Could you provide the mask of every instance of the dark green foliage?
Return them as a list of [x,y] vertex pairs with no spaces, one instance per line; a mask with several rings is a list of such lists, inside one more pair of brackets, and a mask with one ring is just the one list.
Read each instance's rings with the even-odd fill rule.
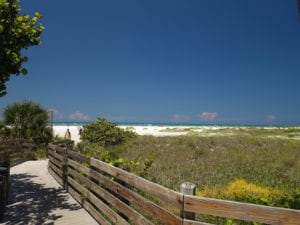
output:
[[47,146],[39,146],[32,154],[32,158],[35,160],[39,160],[46,159],[47,157]]
[[30,101],[26,101],[21,103],[14,103],[8,106],[4,110],[3,115],[4,119],[4,123],[6,127],[10,127],[9,131],[9,135],[13,138],[26,139],[32,139],[34,142],[39,144],[44,143],[48,143],[52,139],[52,135],[51,130],[49,126],[49,118],[47,110],[38,104],[34,103]]
[[117,124],[112,123],[103,118],[98,118],[98,122],[91,123],[83,127],[83,130],[81,136],[82,141],[78,145],[76,149],[77,151],[90,157],[94,157],[118,167],[127,170],[132,167],[135,166],[136,162],[131,160],[125,160],[122,158],[120,158],[120,154],[123,150],[126,145],[126,141],[136,136],[136,134],[129,130],[125,130],[118,127]]
[[87,141],[87,142],[100,145],[100,146],[107,147],[116,145],[124,143],[126,140],[135,136],[135,133],[131,131],[121,129],[121,128],[117,127],[117,124],[112,123],[103,118],[98,118],[98,121],[96,122],[91,123],[85,126],[84,126],[81,138],[83,142]]
[[41,33],[44,28],[38,21],[41,17],[40,13],[35,13],[34,17],[30,17],[29,15],[20,15],[19,13],[21,9],[19,4],[19,0],[0,0],[0,97],[6,94],[6,83],[10,78],[11,75],[20,75],[18,74],[27,75],[27,70],[23,67],[23,63],[28,61],[28,57],[22,56],[21,52],[24,53],[23,49],[26,49],[31,46],[38,45],[41,43],[40,38]]
[[10,129],[6,127],[4,123],[1,121],[0,122],[0,139],[7,139],[5,138],[9,137],[10,131]]
[[107,150],[102,146],[96,143],[91,143],[87,141],[85,141],[80,143],[79,143],[76,149],[77,149],[77,151],[89,157],[93,157],[101,160],[106,162],[110,162],[118,158],[118,152],[113,150],[114,149],[110,149],[110,151]]

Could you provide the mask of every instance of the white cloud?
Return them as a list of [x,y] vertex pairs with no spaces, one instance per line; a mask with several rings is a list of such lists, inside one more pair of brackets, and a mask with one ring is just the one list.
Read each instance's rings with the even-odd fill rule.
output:
[[272,115],[268,115],[264,118],[266,118],[266,122],[271,123],[275,121],[277,119],[276,116]]
[[75,121],[85,121],[89,120],[89,116],[78,111],[75,111],[75,112],[69,115],[69,119]]
[[185,115],[174,114],[174,116],[173,114],[171,120],[174,122],[186,122],[190,120],[191,118],[189,116]]
[[206,121],[215,121],[218,115],[218,113],[216,112],[203,112],[199,115],[201,119],[201,120]]

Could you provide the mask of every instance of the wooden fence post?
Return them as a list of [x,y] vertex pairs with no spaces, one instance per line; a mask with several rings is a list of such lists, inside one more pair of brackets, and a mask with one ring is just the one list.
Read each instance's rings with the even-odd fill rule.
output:
[[[189,182],[185,182],[180,185],[180,192],[185,195],[195,195],[196,193],[196,185],[192,183]],[[188,212],[184,211],[184,201],[183,204],[183,208],[180,214],[181,218],[192,220],[195,220],[195,213],[191,212]]]
[[10,167],[10,165],[8,161],[0,164],[0,223],[3,218],[4,210],[5,212],[5,207],[8,203],[9,185]]
[[68,190],[68,178],[67,180],[68,176],[68,146],[65,146],[63,154],[63,186],[64,190]]

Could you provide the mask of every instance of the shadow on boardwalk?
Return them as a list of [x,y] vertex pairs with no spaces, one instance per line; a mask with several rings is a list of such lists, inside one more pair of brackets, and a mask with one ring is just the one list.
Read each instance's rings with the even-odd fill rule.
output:
[[10,178],[11,187],[10,188],[9,201],[2,224],[8,225],[33,224],[43,224],[52,225],[56,223],[54,222],[63,216],[58,214],[54,212],[57,210],[64,209],[72,211],[78,210],[81,208],[78,204],[70,203],[68,200],[68,196],[65,191],[61,188],[57,188],[47,187],[43,184],[39,184],[38,182],[34,182],[34,179],[40,179],[36,176],[30,175],[23,173],[17,174],[12,174]]

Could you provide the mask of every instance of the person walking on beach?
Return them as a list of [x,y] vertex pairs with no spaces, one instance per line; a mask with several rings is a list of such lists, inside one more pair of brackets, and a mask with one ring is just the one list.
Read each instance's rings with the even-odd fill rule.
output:
[[79,137],[81,137],[82,131],[83,130],[82,126],[78,126],[77,129],[78,129],[78,133]]
[[71,134],[69,130],[68,128],[64,136],[64,139],[69,140],[71,140]]

